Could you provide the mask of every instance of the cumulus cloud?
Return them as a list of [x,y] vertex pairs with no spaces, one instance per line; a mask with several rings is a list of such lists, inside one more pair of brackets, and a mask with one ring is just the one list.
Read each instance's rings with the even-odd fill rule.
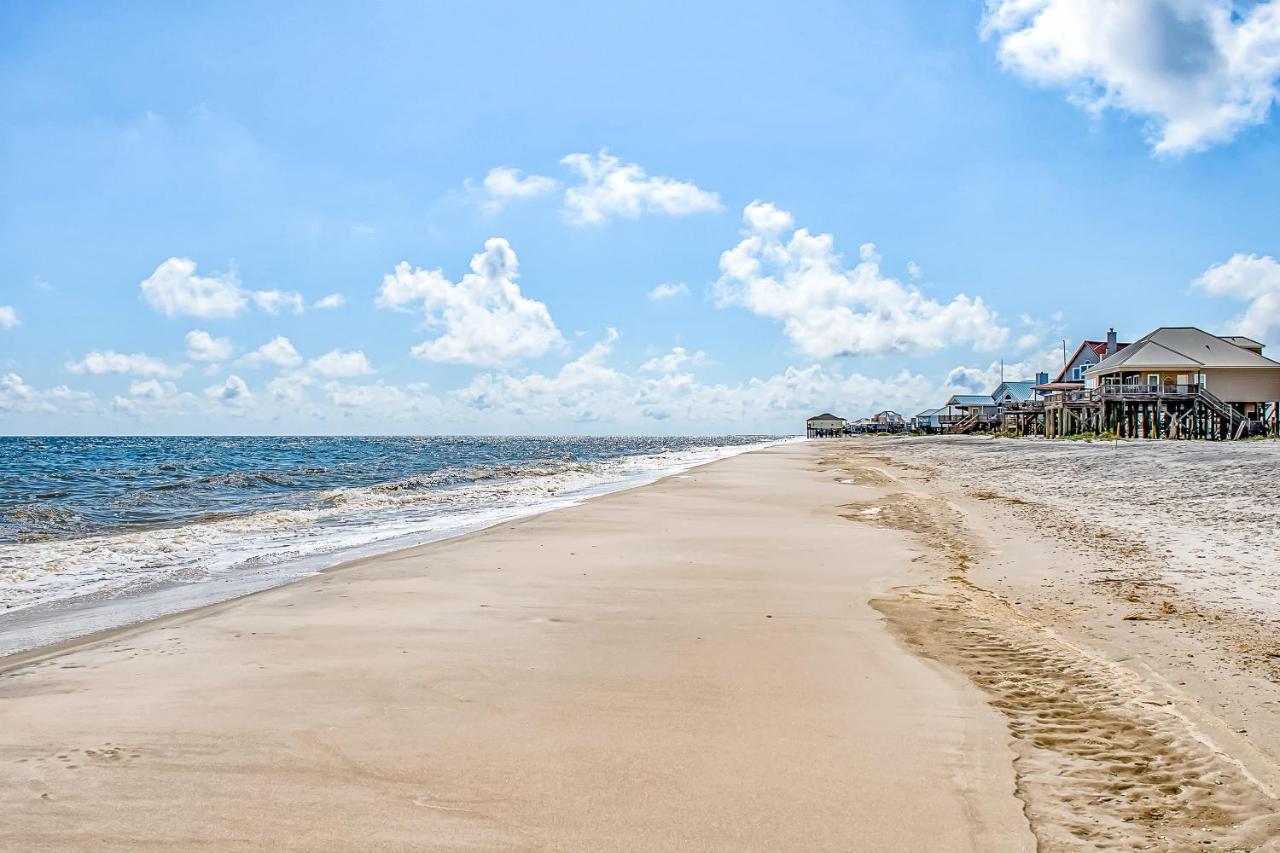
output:
[[556,191],[559,182],[549,177],[533,174],[524,175],[519,169],[507,167],[495,167],[487,173],[480,187],[475,190],[481,198],[481,205],[488,212],[495,213],[499,211],[510,201],[537,197]]
[[171,257],[159,265],[150,277],[141,282],[140,286],[145,300],[155,309],[168,317],[187,315],[208,318],[232,318],[245,307],[247,299],[233,271],[221,276],[200,276],[196,274],[197,263],[187,258]]
[[312,307],[323,310],[330,309],[335,309],[344,305],[346,301],[345,296],[339,293],[334,293],[326,296],[316,301]]
[[1230,332],[1266,342],[1274,329],[1280,328],[1280,262],[1271,256],[1248,255],[1237,253],[1225,262],[1212,266],[1194,281],[1194,285],[1215,296],[1228,296],[1249,301],[1245,311],[1231,323]]
[[991,349],[1003,343],[1010,334],[980,297],[957,296],[944,304],[922,294],[917,288],[882,275],[874,244],[862,244],[859,263],[847,269],[829,234],[814,235],[804,228],[796,229],[791,214],[758,200],[745,207],[743,241],[720,256],[721,276],[714,288],[720,306],[739,305],[758,315],[783,320],[785,332],[799,352],[818,359],[836,356],[935,350],[966,343],[977,349]]
[[260,310],[272,315],[277,315],[283,310],[290,310],[296,314],[304,312],[305,308],[304,300],[301,294],[295,291],[283,291],[276,289],[256,291],[251,294],[253,300]]
[[1070,101],[1096,115],[1113,108],[1148,119],[1146,134],[1156,153],[1178,155],[1229,140],[1243,128],[1264,122],[1280,91],[1280,5],[1269,0],[1239,8],[1228,0],[987,0],[981,31],[985,39],[994,37],[1001,66],[1036,83],[1066,89]]
[[658,301],[668,300],[689,294],[689,289],[686,284],[677,282],[675,283],[662,283],[653,288],[648,295],[651,300]]
[[129,392],[131,396],[151,400],[155,400],[173,396],[177,394],[177,386],[172,382],[149,379],[131,383]]
[[456,284],[449,281],[440,270],[411,269],[407,261],[397,265],[393,273],[385,276],[376,305],[396,309],[420,306],[426,313],[428,326],[441,330],[439,335],[412,348],[414,356],[433,361],[491,366],[539,356],[565,342],[543,303],[523,296],[518,285],[518,258],[505,239],[496,237],[486,241],[484,251],[471,259],[470,271]]
[[[1016,362],[1003,363],[997,359],[984,367],[959,365],[950,370],[943,382],[942,394],[946,396],[953,394],[987,394],[993,391],[1003,379],[1010,381],[1034,380],[1038,372],[1046,372],[1053,376],[1063,367],[1062,351],[1056,347],[1032,354]],[[934,405],[941,405],[946,398],[939,398]]]
[[594,344],[586,353],[567,363],[553,377],[535,373],[520,377],[503,374],[479,374],[466,387],[454,392],[454,397],[472,408],[484,411],[499,409],[515,415],[536,413],[543,414],[553,410],[570,416],[579,421],[596,420],[599,411],[591,403],[607,391],[619,391],[627,382],[622,374],[604,364],[619,336],[618,330],[609,328],[605,339]]
[[327,353],[311,360],[308,366],[310,371],[318,375],[332,378],[351,377],[370,374],[374,371],[367,358],[363,352],[358,350],[346,352],[335,349]]
[[302,358],[288,338],[283,336],[277,336],[252,352],[247,354],[239,360],[240,364],[250,367],[256,367],[269,364],[285,368],[294,367],[302,363]]
[[253,396],[246,383],[238,376],[234,374],[228,376],[223,384],[210,386],[204,390],[205,396],[216,402],[232,407],[240,407],[250,402]]
[[428,392],[428,386],[423,383],[415,383],[402,387],[381,383],[357,384],[330,382],[324,386],[325,394],[329,401],[340,408],[358,410],[362,412],[386,412],[401,416],[410,413],[424,414],[437,412],[440,402]]
[[234,271],[222,275],[202,276],[196,274],[197,264],[189,258],[171,257],[159,265],[152,274],[140,284],[144,300],[153,308],[168,317],[184,315],[209,319],[236,317],[251,301],[261,310],[274,316],[284,310],[301,313],[306,309],[302,295],[295,291],[268,290],[248,291],[242,287]]
[[66,362],[66,368],[73,373],[97,375],[118,374],[127,374],[141,376],[154,376],[164,378],[175,378],[181,375],[184,370],[180,367],[173,367],[160,360],[143,353],[123,354],[108,350],[88,352],[81,360]]
[[560,161],[576,173],[581,182],[566,189],[564,196],[565,213],[570,222],[577,224],[602,224],[615,217],[635,218],[646,212],[678,216],[722,209],[717,194],[703,190],[692,183],[665,177],[650,176],[637,164],[623,164],[619,158],[602,149],[596,157],[583,153],[570,154]]
[[21,324],[16,311],[12,306],[0,305],[0,329],[11,329]]
[[92,394],[71,389],[64,385],[41,390],[27,384],[19,374],[11,372],[0,376],[0,412],[13,413],[49,413],[56,412],[89,411],[94,407],[95,399]]
[[702,350],[690,354],[687,349],[681,346],[676,346],[667,354],[650,359],[642,365],[642,370],[666,373],[674,373],[685,367],[700,364],[705,360],[705,354]]
[[193,330],[188,332],[185,339],[187,357],[195,361],[206,362],[216,362],[224,360],[232,354],[234,348],[228,338],[215,338],[207,332],[202,330]]

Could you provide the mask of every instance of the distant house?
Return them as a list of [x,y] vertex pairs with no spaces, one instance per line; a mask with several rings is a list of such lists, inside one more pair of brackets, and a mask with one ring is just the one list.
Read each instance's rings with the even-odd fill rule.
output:
[[829,413],[824,413],[807,419],[806,424],[806,436],[810,438],[839,436],[844,434],[846,423],[844,419]]
[[1081,342],[1071,355],[1067,358],[1060,372],[1046,383],[1041,383],[1036,386],[1037,390],[1046,391],[1067,391],[1084,388],[1084,373],[1106,358],[1129,347],[1131,344],[1118,341],[1115,329],[1109,329],[1104,341],[1085,340]]
[[981,395],[961,394],[952,396],[947,402],[946,407],[957,410],[961,418],[974,415],[987,418],[994,418],[998,412],[998,406],[994,398],[990,395]]
[[931,408],[916,414],[911,420],[910,426],[913,432],[934,433],[942,430],[942,415],[946,412],[946,408]]

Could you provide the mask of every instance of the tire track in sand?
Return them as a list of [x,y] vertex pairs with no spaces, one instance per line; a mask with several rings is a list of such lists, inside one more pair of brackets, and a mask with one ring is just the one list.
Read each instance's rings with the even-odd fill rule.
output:
[[964,573],[983,551],[956,508],[943,499],[914,491],[855,453],[843,453],[838,463],[846,476],[881,493],[877,497],[841,506],[841,514],[850,520],[910,532],[926,546],[925,560],[938,570],[935,580],[898,591],[872,602],[894,632],[912,651],[963,673],[990,697],[990,704],[1005,716],[1012,739],[1017,792],[1041,851],[1112,850],[1188,851],[1280,851],[1280,801],[1237,763],[1198,734],[1193,725],[1166,700],[1157,696],[1131,671],[1068,643],[997,595],[969,583]]

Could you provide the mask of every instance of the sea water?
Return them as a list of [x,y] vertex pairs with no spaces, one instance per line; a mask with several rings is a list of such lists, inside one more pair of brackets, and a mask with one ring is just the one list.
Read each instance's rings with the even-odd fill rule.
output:
[[646,482],[776,440],[766,436],[700,437],[0,437],[0,653],[271,586],[359,556],[430,541],[580,501],[589,496]]

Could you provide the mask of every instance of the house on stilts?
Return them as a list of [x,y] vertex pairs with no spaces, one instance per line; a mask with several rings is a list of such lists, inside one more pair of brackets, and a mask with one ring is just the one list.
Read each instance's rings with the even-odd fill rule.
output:
[[1050,436],[1082,432],[1107,433],[1126,438],[1187,438],[1230,439],[1259,434],[1276,434],[1280,426],[1280,363],[1262,355],[1263,344],[1241,336],[1216,336],[1195,327],[1162,327],[1123,348],[1109,334],[1109,354],[1082,370],[1083,388],[1061,392],[1058,406],[1046,402],[1045,433]]

